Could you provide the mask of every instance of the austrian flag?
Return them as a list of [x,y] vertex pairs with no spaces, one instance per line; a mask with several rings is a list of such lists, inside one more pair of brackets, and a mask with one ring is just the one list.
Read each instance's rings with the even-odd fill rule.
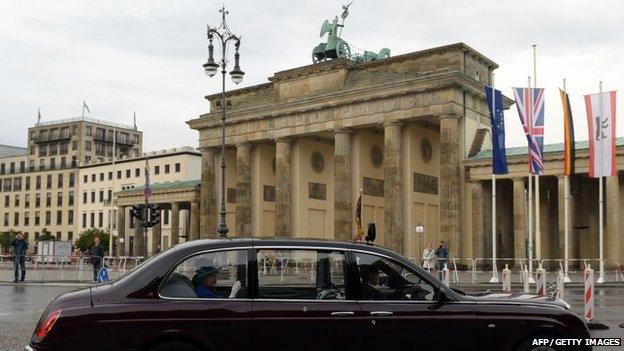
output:
[[615,133],[616,129],[616,91],[594,94],[585,96],[585,100],[589,131],[589,176],[596,178],[607,176],[616,176],[617,171],[615,155],[616,141]]

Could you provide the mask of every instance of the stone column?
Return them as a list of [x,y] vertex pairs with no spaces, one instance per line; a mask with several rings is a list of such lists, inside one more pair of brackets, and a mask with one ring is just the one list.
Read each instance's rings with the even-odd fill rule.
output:
[[200,225],[199,234],[201,238],[214,238],[217,234],[217,211],[215,174],[215,167],[214,162],[216,151],[217,150],[210,148],[202,150],[202,163],[201,176],[200,199]]
[[171,204],[171,237],[170,242],[172,247],[173,246],[179,242],[179,236],[180,218],[179,213],[180,215],[180,204],[175,202],[174,202],[172,203]]
[[125,233],[126,225],[126,221],[125,217],[126,207],[124,206],[119,206],[117,212],[117,256],[125,256],[126,252],[125,248],[126,242],[126,237]]
[[604,234],[604,256],[607,261],[605,262],[605,266],[610,267],[614,266],[615,261],[623,264],[621,255],[622,235],[620,231],[619,204],[620,204],[619,189],[619,177],[617,176],[605,177],[606,189],[606,226]]
[[199,233],[199,205],[197,201],[191,201],[190,203],[189,220],[190,224],[189,233],[189,240],[196,240],[200,238]]
[[237,145],[236,182],[236,236],[249,237],[252,235],[251,186],[251,160],[250,153],[252,144],[244,143]]
[[513,178],[513,221],[514,235],[513,239],[514,251],[514,258],[526,258],[526,233],[527,235],[526,226],[526,218],[525,195],[525,185],[524,178]]
[[459,211],[460,197],[460,178],[459,165],[460,159],[459,144],[460,140],[459,129],[459,115],[444,115],[440,117],[440,179],[439,183],[440,189],[439,193],[440,215],[440,237],[447,242],[451,255],[457,257],[461,257],[460,246],[460,215]]
[[293,235],[292,230],[292,196],[291,161],[291,140],[281,138],[276,140],[276,202],[275,206],[276,210],[276,236],[281,237],[290,237]]
[[[156,252],[158,246],[162,244],[162,221],[159,222],[159,223],[155,225],[152,229],[152,249],[151,251],[153,256]],[[162,250],[162,245],[161,248]]]
[[401,124],[396,122],[389,122],[384,125],[384,187],[385,237],[386,241],[385,245],[398,253],[403,254],[403,244],[404,242],[402,212],[403,214],[402,197],[402,163],[403,163],[401,151],[402,142],[401,137]]
[[351,157],[351,130],[340,129],[334,132],[334,233],[334,237],[339,240],[350,240],[354,234],[352,227],[352,199],[353,195],[351,183],[351,169],[350,165]]
[[473,258],[480,258],[484,257],[485,241],[486,236],[485,229],[484,202],[488,200],[484,198],[483,182],[479,181],[472,182],[472,218],[473,240]]
[[146,256],[145,251],[145,242],[144,233],[141,221],[135,218],[134,221],[134,246],[133,250],[134,256]]

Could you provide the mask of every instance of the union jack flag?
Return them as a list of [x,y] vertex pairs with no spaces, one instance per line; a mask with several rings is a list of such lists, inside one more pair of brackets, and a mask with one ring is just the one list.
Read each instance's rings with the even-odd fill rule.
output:
[[529,170],[531,174],[542,174],[544,166],[543,161],[544,113],[544,88],[513,88],[517,108],[520,119],[528,141],[528,146]]

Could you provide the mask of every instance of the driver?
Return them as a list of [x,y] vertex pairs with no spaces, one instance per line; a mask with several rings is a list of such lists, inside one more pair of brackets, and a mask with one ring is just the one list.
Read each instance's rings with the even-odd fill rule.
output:
[[375,267],[371,265],[361,265],[360,269],[362,280],[361,286],[362,288],[363,298],[369,300],[386,300],[387,298],[381,291],[376,288],[380,282],[380,277],[379,270]]

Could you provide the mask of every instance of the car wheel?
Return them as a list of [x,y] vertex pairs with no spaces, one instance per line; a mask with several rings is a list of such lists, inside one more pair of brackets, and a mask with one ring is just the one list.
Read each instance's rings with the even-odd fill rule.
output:
[[518,347],[517,351],[558,351],[561,349],[554,347],[542,345],[533,345],[533,341],[537,339],[548,339],[552,338],[551,336],[541,335],[537,336],[535,336],[531,337],[526,340]]
[[172,342],[165,342],[159,345],[157,345],[149,349],[149,351],[200,351],[198,348],[190,344],[183,342],[176,341]]

